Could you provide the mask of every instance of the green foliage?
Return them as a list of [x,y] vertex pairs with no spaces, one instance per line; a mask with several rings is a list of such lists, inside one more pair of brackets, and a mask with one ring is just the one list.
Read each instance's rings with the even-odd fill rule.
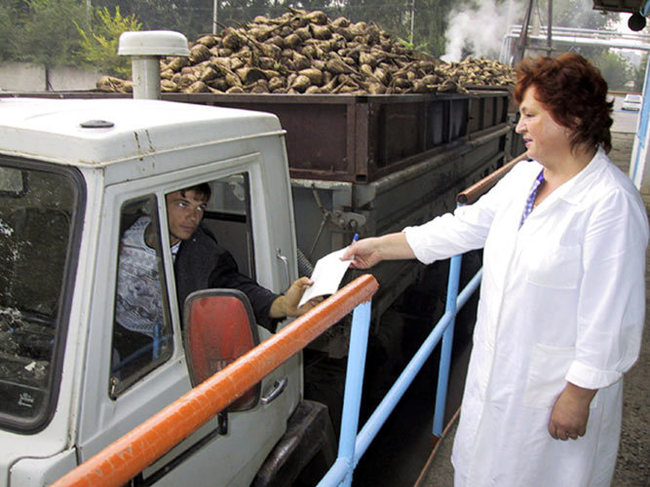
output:
[[[585,28],[586,29],[603,29],[609,21],[608,17],[597,11],[592,8],[593,4],[591,0],[565,0],[559,1],[555,0],[553,3],[553,26]],[[542,0],[540,5],[545,17],[548,0]]]
[[599,56],[592,59],[592,61],[600,70],[608,85],[609,90],[620,91],[626,90],[625,84],[632,78],[632,69],[625,58],[611,51],[603,50]]
[[635,91],[641,92],[643,88],[645,79],[648,60],[648,56],[646,52],[642,57],[641,64],[637,67],[633,67],[633,75],[632,79],[634,83],[632,90]]
[[12,60],[16,53],[18,47],[16,44],[18,33],[18,29],[15,20],[19,13],[13,5],[2,5],[0,8],[0,61],[5,61]]
[[[183,33],[189,40],[194,40],[202,33],[212,32],[212,14],[213,0],[94,0],[94,5],[113,9],[119,6],[123,15],[128,16],[133,15],[141,21],[143,30],[173,30]],[[225,1],[219,0],[220,5]],[[267,0],[262,0],[265,5]]]
[[26,13],[17,17],[20,23],[16,23],[14,47],[21,49],[15,53],[15,60],[42,64],[46,66],[65,65],[70,65],[78,48],[79,36],[74,20],[78,20],[85,24],[87,20],[87,12],[85,6],[77,0],[24,0],[24,6]]
[[123,32],[140,30],[142,25],[136,18],[134,14],[125,17],[121,15],[120,8],[116,5],[114,17],[106,7],[95,10],[95,20],[92,24],[92,28],[84,29],[77,24],[77,29],[81,38],[78,56],[82,63],[107,74],[125,77],[130,76],[130,63],[128,58],[117,54],[119,38]]
[[410,49],[414,49],[415,47],[412,41],[403,39],[400,37],[397,38],[397,39],[399,43],[406,47]]

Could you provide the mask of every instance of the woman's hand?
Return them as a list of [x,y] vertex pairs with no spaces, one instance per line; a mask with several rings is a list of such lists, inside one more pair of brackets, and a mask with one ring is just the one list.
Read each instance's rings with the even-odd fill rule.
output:
[[573,439],[577,439],[586,433],[586,428],[589,415],[589,406],[597,390],[587,389],[577,386],[571,383],[567,383],[567,385],[558,398],[553,408],[548,428],[549,432],[554,439],[564,440]]
[[366,269],[373,266],[382,260],[382,259],[379,249],[380,247],[378,238],[368,238],[354,242],[349,246],[341,258],[341,260],[351,260],[351,266],[355,268]]
[[383,236],[363,239],[352,243],[347,249],[340,260],[351,260],[351,266],[355,268],[366,269],[375,265],[383,260],[410,259],[416,258],[406,239],[405,233],[395,233]]

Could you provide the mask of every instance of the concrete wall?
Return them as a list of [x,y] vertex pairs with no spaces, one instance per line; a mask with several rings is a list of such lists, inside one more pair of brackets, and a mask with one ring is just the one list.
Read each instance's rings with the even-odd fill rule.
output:
[[25,63],[0,63],[0,91],[7,91],[29,92],[38,91],[48,91],[85,90],[94,89],[97,81],[102,75],[96,72],[91,72],[71,67],[57,67],[46,70],[44,66]]

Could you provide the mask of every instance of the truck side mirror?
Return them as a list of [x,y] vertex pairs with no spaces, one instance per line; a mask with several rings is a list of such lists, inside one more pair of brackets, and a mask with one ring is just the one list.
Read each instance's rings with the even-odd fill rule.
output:
[[[184,306],[184,345],[192,386],[196,386],[204,381],[236,359],[256,346],[259,342],[257,327],[251,305],[246,295],[240,291],[232,289],[209,289],[194,292],[187,297]],[[226,412],[250,410],[258,404],[261,392],[261,383],[258,383],[228,407]]]

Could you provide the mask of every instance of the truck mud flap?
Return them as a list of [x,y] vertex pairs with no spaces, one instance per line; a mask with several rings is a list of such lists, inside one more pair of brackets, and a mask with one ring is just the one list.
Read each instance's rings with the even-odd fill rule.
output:
[[268,456],[250,487],[285,487],[293,485],[315,485],[327,471],[336,458],[336,441],[327,406],[317,402],[304,400],[298,406],[288,421],[287,431]]

